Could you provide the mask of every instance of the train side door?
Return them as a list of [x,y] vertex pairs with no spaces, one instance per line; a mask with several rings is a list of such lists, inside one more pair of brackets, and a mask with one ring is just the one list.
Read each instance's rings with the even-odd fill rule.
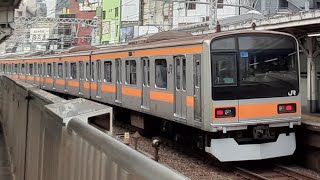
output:
[[80,61],[79,64],[79,95],[83,95],[83,90],[84,76],[84,65],[83,61]]
[[121,59],[116,59],[116,67],[115,65],[116,69],[116,98],[115,102],[120,103],[122,102],[122,64]]
[[141,108],[149,110],[150,106],[150,62],[149,58],[142,58],[142,92],[142,104]]
[[183,56],[176,56],[174,60],[174,67],[175,65],[174,72],[176,74],[174,74],[175,102],[175,111],[174,116],[178,117],[179,118],[186,119],[187,108],[186,103],[186,95],[187,97],[186,88],[186,58]]
[[193,72],[194,74],[194,117],[195,121],[201,122],[201,66],[200,62],[201,56],[199,55],[195,55],[194,58],[194,66],[193,64],[194,70],[193,68],[194,72]]
[[102,81],[101,78],[102,80],[101,75],[101,60],[97,60],[96,63],[97,74],[97,78],[96,83],[97,83],[96,96],[97,98],[101,98],[101,85]]

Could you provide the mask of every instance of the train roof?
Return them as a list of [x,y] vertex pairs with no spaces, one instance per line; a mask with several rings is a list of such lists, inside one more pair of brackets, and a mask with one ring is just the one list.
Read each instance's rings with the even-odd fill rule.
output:
[[[88,56],[92,54],[101,54],[113,52],[118,52],[138,50],[145,49],[150,49],[166,47],[184,46],[191,45],[201,44],[207,40],[211,40],[217,37],[229,35],[253,33],[258,34],[263,34],[267,33],[278,34],[293,36],[289,34],[281,32],[271,31],[244,30],[238,30],[236,31],[228,31],[208,34],[198,35],[189,35],[186,33],[182,33],[184,36],[174,31],[175,37],[171,34],[165,33],[164,38],[160,36],[164,34],[159,33],[155,36],[152,35],[143,40],[142,43],[135,43],[131,44],[105,48],[97,48],[99,49],[91,48],[88,50],[82,49],[85,51],[73,52],[68,52],[68,51],[57,54],[46,55],[27,57],[19,57],[19,60],[30,60],[56,58],[72,57],[77,56],[75,57],[82,56]],[[16,60],[17,58],[8,58],[4,59],[1,59],[6,61],[9,60]],[[152,40],[148,39],[151,36]]]

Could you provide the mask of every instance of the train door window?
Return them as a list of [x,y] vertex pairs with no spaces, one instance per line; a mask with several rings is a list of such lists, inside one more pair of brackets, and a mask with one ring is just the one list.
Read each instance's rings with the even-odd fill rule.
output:
[[31,75],[33,75],[33,64],[31,64],[33,63],[29,64],[29,69],[27,70],[29,70],[28,74]]
[[65,62],[65,78],[68,78],[69,76],[69,63],[67,62]]
[[92,62],[91,67],[91,81],[94,81],[95,78],[94,73],[95,72],[94,69],[94,62]]
[[195,61],[195,74],[194,75],[195,79],[194,82],[195,80],[194,84],[195,82],[195,87],[200,87],[200,71],[201,73],[200,69],[201,71],[200,66],[200,60],[197,59],[199,59],[198,57]]
[[53,64],[49,63],[47,65],[47,76],[50,77],[52,76],[52,65]]
[[214,71],[213,76],[214,74],[213,80],[214,78],[214,85],[235,85],[237,81],[236,78],[237,73],[236,68],[236,55],[232,53],[221,53],[217,54],[213,54],[212,59],[213,59],[212,68]]
[[70,64],[71,68],[71,72],[70,70],[71,76],[70,75],[71,79],[77,79],[77,64],[76,63],[72,63]]
[[42,75],[42,64],[38,64],[38,74],[41,75]]
[[84,70],[83,61],[80,61],[79,64],[79,68],[80,71],[79,74],[80,72],[79,76],[81,77],[79,77],[82,81],[84,78]]
[[25,72],[25,64],[23,62],[21,65],[21,73],[24,74],[25,74],[26,70]]
[[181,86],[180,88],[180,84],[181,76],[180,78],[181,72],[180,71],[181,67],[180,58],[176,58],[175,61],[176,59],[176,68],[175,73],[176,71],[175,75],[176,73],[176,89],[179,90],[180,90]]
[[97,80],[100,81],[101,79],[101,60],[97,60],[97,65],[96,63],[97,71]]
[[11,70],[12,67],[10,63],[9,66],[8,72],[9,72],[10,74]]
[[122,67],[122,63],[121,59],[116,59],[116,72],[117,78],[116,76],[117,79],[117,81],[120,85],[122,82],[122,70],[121,72]]
[[37,63],[34,63],[34,67],[33,65],[34,69],[33,67],[34,71],[34,75],[37,75],[38,74],[37,69]]
[[167,88],[167,63],[166,59],[156,59],[155,62],[155,78],[156,88],[163,88],[163,89]]
[[53,76],[56,77],[57,75],[57,71],[56,68],[57,70],[56,66],[56,62],[53,62]]
[[127,60],[126,63],[126,83],[132,85],[136,85],[137,82],[136,77],[137,77],[136,74],[136,61],[134,60]]
[[112,82],[112,63],[111,61],[107,61],[105,62],[104,63],[104,81],[107,82]]
[[88,61],[86,64],[86,80],[89,81],[90,79],[90,67]]
[[182,90],[186,91],[184,90],[186,90],[186,59],[184,56],[182,59]]
[[18,64],[14,64],[14,73],[17,74],[18,72]]
[[58,63],[58,78],[63,78],[63,64],[62,63]]

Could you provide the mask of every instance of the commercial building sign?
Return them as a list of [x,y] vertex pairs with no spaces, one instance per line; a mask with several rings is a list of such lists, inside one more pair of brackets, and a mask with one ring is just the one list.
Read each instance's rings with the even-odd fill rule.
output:
[[78,0],[79,4],[79,11],[96,11],[97,7],[99,7],[99,1],[97,0]]
[[29,41],[32,42],[48,42],[48,41],[50,34],[50,29],[48,28],[31,28],[30,31],[30,37]]
[[108,21],[106,22],[102,22],[102,34],[109,34],[110,32],[110,22]]
[[134,27],[128,27],[124,28],[121,28],[120,31],[120,42],[126,42],[133,39],[134,37]]

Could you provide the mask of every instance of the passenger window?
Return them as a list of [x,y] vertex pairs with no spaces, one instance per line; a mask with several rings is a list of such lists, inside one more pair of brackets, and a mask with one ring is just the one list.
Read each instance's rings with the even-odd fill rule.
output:
[[25,64],[23,64],[25,63],[21,64],[21,73],[24,74],[25,74]]
[[155,79],[156,87],[159,88],[167,88],[167,63],[166,59],[156,59],[155,62]]
[[111,61],[107,61],[105,62],[104,63],[104,78],[105,82],[112,82],[112,63]]
[[86,80],[88,81],[90,78],[90,67],[88,61],[86,64]]
[[214,85],[232,85],[236,84],[236,76],[237,74],[235,62],[236,62],[236,58],[235,54],[213,54],[212,59],[213,57],[213,66],[212,68],[214,72],[214,78],[213,76],[214,81]]
[[80,75],[79,75],[81,80],[85,79],[84,78],[84,70],[83,61],[80,61],[79,63]]
[[33,64],[29,64],[29,70],[28,74],[31,75],[33,75]]
[[49,64],[47,64],[47,76],[50,77],[52,76],[52,67],[51,63]]
[[126,82],[127,84],[136,85],[137,81],[136,83],[137,80],[136,79],[136,61],[134,60],[127,60],[126,63]]
[[58,78],[63,78],[63,64],[62,63],[58,63]]
[[77,64],[76,63],[72,63],[70,64],[71,68],[71,72],[70,70],[71,74],[71,79],[77,79]]

